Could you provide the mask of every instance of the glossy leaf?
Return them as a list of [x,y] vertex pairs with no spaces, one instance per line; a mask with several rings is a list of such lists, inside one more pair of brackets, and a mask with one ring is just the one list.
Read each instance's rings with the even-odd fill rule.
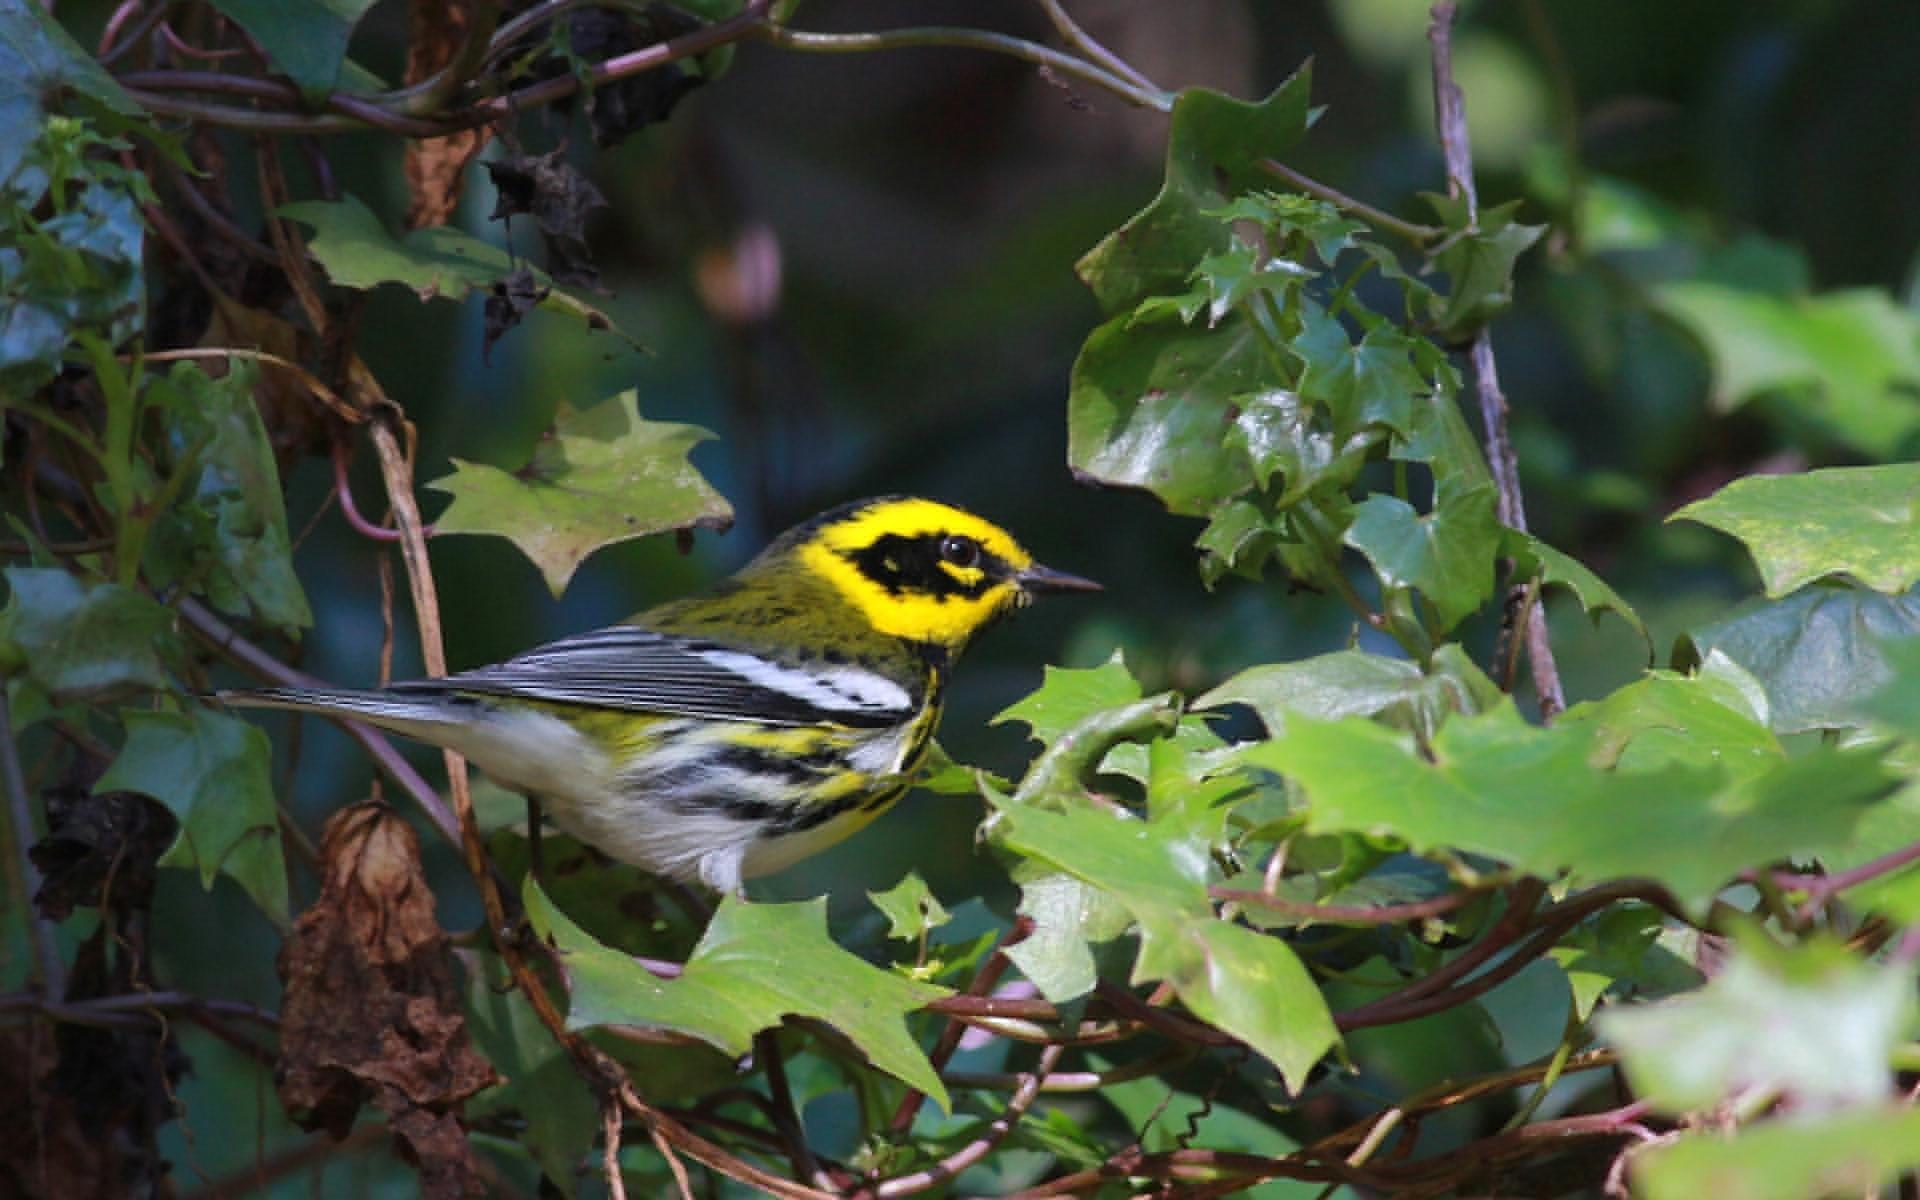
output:
[[[531,270],[502,250],[449,226],[422,228],[397,239],[390,236],[377,218],[359,199],[350,195],[338,202],[305,201],[282,206],[278,214],[311,226],[315,233],[308,247],[335,285],[363,290],[394,282],[411,288],[423,301],[438,298],[460,300],[475,291],[487,294],[516,270]],[[638,348],[638,343],[619,329],[607,314],[559,288],[541,272],[531,272],[542,288],[538,307],[580,318],[589,329],[608,330]]]
[[1827,576],[1845,575],[1874,590],[1890,594],[1905,591],[1920,579],[1920,464],[1905,463],[1879,466],[1824,469],[1790,475],[1757,475],[1737,480],[1706,499],[1687,505],[1670,518],[1696,521],[1738,538],[1753,555],[1769,596],[1777,598]]
[[125,711],[126,743],[94,787],[95,792],[132,791],[151,796],[172,811],[182,825],[177,839],[161,864],[195,869],[208,889],[222,872],[239,884],[270,919],[283,928],[289,921],[288,880],[270,774],[271,752],[265,734],[246,722],[209,709],[196,708],[187,712]]
[[1109,894],[1067,873],[1054,870],[1029,869],[1015,873],[1029,876],[1020,881],[1021,899],[1016,912],[1034,922],[1031,934],[1005,950],[1007,956],[1047,999],[1059,1005],[1090,993],[1098,979],[1092,946],[1118,938],[1133,924],[1130,912]]
[[1634,1191],[1648,1200],[1699,1200],[1704,1197],[1739,1197],[1743,1200],[1802,1200],[1814,1196],[1865,1196],[1885,1194],[1896,1174],[1920,1167],[1920,1112],[1910,1108],[1882,1107],[1809,1119],[1777,1118],[1736,1130],[1731,1136],[1719,1130],[1699,1130],[1632,1156]]
[[1858,588],[1813,586],[1780,600],[1751,603],[1710,624],[1691,630],[1675,648],[1676,665],[1689,666],[1718,651],[1760,681],[1767,695],[1770,725],[1776,732],[1789,733],[1855,726],[1862,720],[1857,704],[1891,678],[1885,645],[1920,632],[1920,593],[1888,596]]
[[507,537],[538,566],[555,596],[563,591],[580,562],[602,546],[663,531],[696,527],[724,527],[732,522],[732,509],[687,460],[690,448],[713,435],[695,426],[646,420],[639,412],[636,393],[630,391],[579,412],[561,400],[552,432],[537,443],[530,462],[515,471],[455,460],[456,472],[429,484],[455,498],[435,523],[438,534],[486,534]]
[[1477,610],[1494,594],[1493,563],[1501,531],[1494,517],[1495,497],[1490,486],[1443,499],[1434,512],[1424,515],[1394,496],[1376,493],[1356,506],[1354,522],[1345,534],[1345,542],[1369,558],[1384,587],[1417,589],[1433,607],[1443,633]]
[[1429,739],[1449,714],[1482,712],[1498,704],[1503,694],[1455,644],[1437,650],[1430,672],[1415,663],[1358,650],[1344,650],[1289,663],[1268,664],[1249,668],[1201,696],[1194,704],[1200,710],[1242,703],[1255,710],[1270,731],[1281,731],[1291,715],[1323,720],[1347,716],[1377,716]]
[[1699,991],[1654,1004],[1612,1010],[1599,1018],[1599,1033],[1618,1048],[1635,1092],[1671,1114],[1708,1107],[1748,1090],[1777,1091],[1791,1097],[1800,1112],[1871,1106],[1885,1099],[1894,1084],[1890,1055],[1906,1035],[1915,1007],[1909,975],[1898,968],[1863,961],[1838,942],[1818,941],[1782,948],[1755,929],[1742,938],[1724,967]]
[[1042,687],[992,717],[993,724],[1015,721],[1028,725],[1032,738],[1050,745],[1080,721],[1097,712],[1140,700],[1143,691],[1117,649],[1107,661],[1096,668],[1067,668],[1045,665]]
[[1082,258],[1076,269],[1108,316],[1127,313],[1151,294],[1181,292],[1194,266],[1208,254],[1226,249],[1229,239],[1226,223],[1202,215],[1234,192],[1245,191],[1266,177],[1257,167],[1261,158],[1279,155],[1302,138],[1313,117],[1308,102],[1311,70],[1303,68],[1264,100],[1253,104],[1205,89],[1191,88],[1180,93],[1171,115],[1163,186],[1152,202]]
[[104,695],[130,688],[166,688],[171,681],[161,657],[173,644],[171,612],[140,591],[114,583],[83,580],[59,568],[7,567],[3,573],[11,593],[6,609],[0,613],[0,643],[10,644],[24,660],[30,676],[60,701]]
[[622,1024],[674,1032],[697,1038],[734,1057],[748,1052],[755,1032],[777,1026],[788,1015],[813,1018],[830,1024],[866,1053],[874,1065],[949,1107],[946,1090],[905,1025],[905,1016],[946,993],[945,989],[907,979],[872,966],[837,946],[826,932],[825,899],[793,904],[749,903],[727,896],[680,976],[665,980],[587,936],[549,901],[531,875],[522,893],[535,930],[556,942],[571,985],[570,1029]]
[[1213,330],[1164,323],[1132,328],[1125,317],[1109,321],[1090,334],[1074,365],[1068,399],[1069,464],[1080,477],[1106,485],[1142,488],[1154,494],[1173,512],[1198,516],[1249,487],[1253,468],[1243,455],[1222,451],[1221,442],[1238,412],[1239,397],[1272,387],[1271,367],[1257,332],[1236,317]]
[[1486,322],[1512,306],[1513,276],[1516,259],[1543,236],[1547,226],[1520,224],[1513,219],[1521,203],[1516,201],[1480,211],[1471,232],[1465,231],[1470,215],[1465,199],[1428,196],[1445,224],[1460,234],[1449,239],[1434,257],[1434,265],[1450,277],[1445,297],[1436,298],[1431,315],[1437,336],[1447,345],[1468,341]]

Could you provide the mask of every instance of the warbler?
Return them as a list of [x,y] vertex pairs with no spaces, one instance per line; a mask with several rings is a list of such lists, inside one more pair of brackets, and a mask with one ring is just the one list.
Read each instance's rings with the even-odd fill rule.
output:
[[657,874],[737,894],[744,879],[776,871],[839,841],[871,822],[904,794],[926,758],[954,661],[976,633],[1041,593],[1100,590],[1094,582],[1041,565],[1003,529],[965,510],[923,498],[888,496],[845,504],[787,531],[735,574],[696,594],[663,604],[620,623],[542,645],[498,665],[371,690],[290,687],[217,693],[228,704],[292,709],[359,721],[463,754],[501,783],[538,800],[558,827],[609,855]]

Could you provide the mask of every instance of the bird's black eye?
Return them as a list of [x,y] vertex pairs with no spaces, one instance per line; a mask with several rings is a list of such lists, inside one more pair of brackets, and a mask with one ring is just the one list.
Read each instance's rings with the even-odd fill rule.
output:
[[959,535],[947,535],[941,541],[939,547],[941,557],[945,562],[963,568],[975,566],[980,558],[980,545],[975,539]]

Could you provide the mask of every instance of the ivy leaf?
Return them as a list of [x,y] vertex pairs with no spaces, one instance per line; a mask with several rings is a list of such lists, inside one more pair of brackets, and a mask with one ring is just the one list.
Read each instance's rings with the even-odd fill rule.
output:
[[1782,734],[1858,726],[1858,702],[1885,684],[1893,672],[1886,659],[1886,643],[1920,633],[1920,591],[1888,596],[1858,588],[1813,586],[1780,600],[1749,602],[1718,621],[1695,629],[1680,639],[1674,654],[1675,665],[1685,668],[1719,652],[1757,678],[1766,691],[1771,728]]
[[1378,428],[1365,428],[1344,436],[1337,435],[1326,421],[1326,411],[1285,389],[1269,389],[1242,397],[1224,440],[1226,449],[1245,453],[1251,464],[1254,479],[1262,489],[1271,489],[1274,475],[1282,477],[1282,487],[1267,498],[1275,509],[1285,509],[1316,490],[1347,487],[1358,475],[1371,449],[1384,436]]
[[436,523],[436,532],[506,536],[539,567],[552,592],[558,597],[581,562],[601,546],[672,529],[726,527],[732,520],[732,509],[686,459],[691,447],[713,435],[697,426],[644,420],[639,411],[636,392],[630,391],[580,412],[561,400],[552,432],[538,441],[530,461],[515,473],[455,459],[456,472],[428,485],[455,497]]
[[246,722],[209,709],[197,708],[185,713],[126,710],[127,743],[94,786],[95,794],[127,790],[153,797],[171,810],[181,823],[180,834],[160,865],[196,868],[208,889],[220,872],[234,879],[274,923],[284,928],[289,922],[288,881],[270,775],[271,753],[265,734]]
[[1800,1112],[1878,1105],[1892,1089],[1891,1053],[1904,1038],[1915,1007],[1907,971],[1861,960],[1836,941],[1816,941],[1781,948],[1759,931],[1748,931],[1722,970],[1699,991],[1654,1004],[1612,1010],[1599,1018],[1599,1033],[1619,1048],[1635,1092],[1671,1114],[1708,1107],[1749,1090],[1778,1091],[1790,1096]]
[[1778,598],[1810,582],[1841,574],[1888,595],[1908,590],[1920,577],[1920,464],[1904,463],[1867,467],[1833,468],[1791,475],[1758,475],[1737,480],[1709,497],[1685,506],[1668,519],[1696,521],[1740,539],[1752,554],[1770,597]]
[[1164,183],[1153,201],[1083,257],[1075,269],[1108,316],[1130,313],[1147,296],[1182,292],[1196,262],[1229,246],[1228,224],[1204,214],[1232,193],[1247,190],[1262,177],[1259,159],[1280,154],[1303,138],[1313,116],[1309,108],[1310,69],[1304,67],[1261,102],[1250,103],[1202,88],[1182,90],[1171,113]]
[[1274,1064],[1289,1089],[1298,1093],[1312,1067],[1338,1042],[1339,1036],[1322,991],[1292,948],[1281,938],[1210,917],[1170,919],[1163,912],[1142,912],[1143,943],[1134,982],[1162,979],[1172,982],[1183,1004],[1203,1020],[1240,1039]]
[[1500,554],[1513,559],[1516,579],[1536,579],[1545,587],[1561,587],[1570,592],[1597,624],[1601,612],[1611,612],[1629,625],[1645,641],[1650,657],[1653,651],[1651,635],[1634,609],[1603,579],[1573,557],[1552,547],[1531,534],[1509,528],[1502,528]]
[[1436,384],[1415,367],[1415,341],[1383,321],[1366,331],[1358,343],[1352,343],[1337,319],[1312,305],[1303,305],[1304,332],[1291,346],[1305,368],[1299,388],[1302,398],[1326,407],[1332,415],[1336,436],[1344,438],[1370,426],[1384,426],[1406,434],[1413,427],[1415,398],[1434,390]]
[[1813,1195],[1883,1195],[1896,1176],[1920,1166],[1920,1112],[1907,1108],[1879,1107],[1809,1119],[1772,1119],[1727,1133],[1717,1130],[1694,1131],[1632,1157],[1635,1194],[1650,1200],[1695,1200],[1707,1196],[1737,1196],[1745,1200],[1802,1200]]
[[1713,402],[1725,412],[1763,395],[1782,395],[1792,407],[1859,451],[1877,458],[1895,457],[1920,430],[1920,402],[1913,394],[1920,385],[1920,322],[1883,290],[1864,289],[1798,296],[1744,290],[1716,282],[1694,280],[1663,285],[1654,291],[1655,304],[1702,343],[1714,375]]
[[869,899],[889,920],[888,938],[912,941],[949,922],[953,918],[916,872],[909,871],[894,887],[880,892],[868,892]]
[[1116,650],[1108,661],[1095,668],[1067,668],[1045,665],[1042,687],[992,717],[992,725],[1016,720],[1027,725],[1033,738],[1047,745],[1056,741],[1072,727],[1096,712],[1127,704],[1143,697],[1142,688],[1125,664],[1120,651]]
[[1017,870],[1022,894],[1017,913],[1034,921],[1032,932],[1025,939],[1004,949],[1005,954],[1042,995],[1055,1004],[1065,1004],[1089,993],[1097,983],[1097,968],[1091,946],[1118,938],[1132,925],[1132,915],[1109,894],[1067,873],[1049,869]]
[[875,1066],[951,1108],[946,1089],[906,1027],[905,1016],[949,991],[874,967],[837,946],[826,933],[825,898],[794,904],[746,903],[728,895],[678,978],[660,979],[628,957],[593,940],[553,906],[530,874],[522,892],[535,931],[556,943],[571,984],[570,1029],[622,1024],[671,1031],[695,1037],[734,1057],[747,1053],[755,1033],[776,1026],[789,1014],[829,1023],[867,1054]]
[[223,379],[215,380],[194,364],[182,363],[148,385],[147,400],[166,409],[171,470],[192,473],[194,480],[181,499],[156,522],[147,554],[150,580],[157,588],[182,583],[207,596],[219,610],[239,617],[253,616],[291,635],[311,624],[311,613],[291,561],[291,546],[276,458],[252,394],[258,373],[251,363],[236,359]]
[[0,644],[11,644],[24,659],[29,675],[59,701],[95,697],[130,688],[166,689],[171,683],[160,653],[173,650],[172,613],[143,592],[111,582],[85,581],[58,568],[9,567],[2,571],[12,595],[0,618]]
[[[1520,200],[1480,211],[1476,230],[1450,239],[1434,258],[1434,265],[1449,276],[1449,288],[1444,297],[1436,297],[1430,311],[1436,334],[1445,344],[1456,345],[1469,341],[1482,326],[1511,306],[1513,299],[1513,273],[1516,259],[1542,237],[1547,226],[1518,224],[1514,219]],[[1449,229],[1464,230],[1469,217],[1466,199],[1431,195],[1427,197]]]
[[1420,515],[1412,506],[1394,496],[1376,493],[1360,503],[1344,541],[1368,557],[1384,587],[1417,589],[1433,607],[1443,633],[1480,608],[1494,592],[1493,562],[1498,548],[1501,528],[1494,517],[1495,493],[1489,485],[1442,499],[1432,514]]
[[1121,316],[1104,323],[1089,336],[1074,364],[1069,391],[1069,464],[1079,478],[1106,485],[1141,488],[1157,496],[1172,512],[1199,516],[1251,485],[1251,466],[1242,455],[1221,452],[1221,444],[1238,411],[1239,397],[1271,388],[1276,380],[1257,331],[1235,316],[1213,330],[1163,323],[1135,327]]
[[1564,969],[1571,987],[1575,1016],[1583,1022],[1592,1014],[1601,997],[1609,993],[1655,998],[1695,989],[1702,980],[1699,971],[1658,942],[1665,925],[1664,915],[1649,905],[1625,904],[1608,908],[1595,919],[1579,925],[1548,953]]
[[1887,795],[1893,783],[1877,747],[1826,747],[1758,769],[1711,760],[1719,743],[1703,732],[1685,758],[1651,755],[1643,768],[1607,741],[1607,725],[1575,707],[1549,730],[1527,725],[1507,703],[1483,715],[1450,719],[1425,750],[1408,735],[1354,717],[1335,722],[1292,720],[1270,740],[1240,751],[1239,762],[1285,773],[1307,789],[1307,832],[1395,837],[1417,852],[1480,853],[1546,878],[1567,870],[1582,884],[1625,878],[1651,878],[1664,884],[1690,911],[1701,912],[1724,885],[1746,867],[1845,849],[1863,812]]
[[[412,288],[422,301],[442,297],[458,301],[474,291],[491,297],[497,284],[525,267],[506,252],[447,225],[418,229],[397,240],[390,236],[377,218],[358,198],[350,195],[338,202],[305,201],[282,206],[277,214],[305,223],[315,231],[308,249],[321,264],[331,281],[339,286],[363,290],[394,282]],[[546,274],[535,270],[532,276],[545,291],[538,298],[538,307],[579,317],[589,329],[610,331],[639,350],[639,342],[619,329],[607,314],[555,285]]]
[[288,76],[311,101],[321,98],[336,86],[354,27],[374,0],[213,0],[214,6],[238,23],[266,52],[273,65]]
[[1396,727],[1410,730],[1429,740],[1449,714],[1485,712],[1501,702],[1502,692],[1458,646],[1449,642],[1436,652],[1429,671],[1412,662],[1354,649],[1329,653],[1290,663],[1266,664],[1245,670],[1200,697],[1194,705],[1201,710],[1242,703],[1253,709],[1271,733],[1284,729],[1290,715],[1326,720],[1347,716],[1379,717]]

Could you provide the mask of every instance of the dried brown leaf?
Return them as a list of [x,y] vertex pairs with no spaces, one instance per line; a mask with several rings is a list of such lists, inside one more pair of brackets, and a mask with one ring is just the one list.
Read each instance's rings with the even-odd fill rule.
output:
[[344,1138],[362,1105],[370,1102],[386,1114],[408,1157],[420,1165],[424,1195],[449,1198],[476,1195],[482,1190],[478,1167],[457,1118],[466,1099],[498,1080],[495,1071],[470,1043],[447,938],[434,917],[434,899],[422,874],[418,843],[410,826],[384,805],[363,803],[334,814],[322,834],[322,895],[297,921],[278,961],[285,988],[277,1080],[282,1103],[299,1124]]
[[[436,138],[416,139],[408,143],[403,164],[411,196],[405,224],[410,229],[445,224],[451,219],[461,196],[465,168],[488,143],[492,132],[483,126]],[[473,19],[473,3],[456,0],[413,0],[409,7],[409,45],[406,79],[409,84],[423,81],[444,67],[459,50],[468,35]]]

